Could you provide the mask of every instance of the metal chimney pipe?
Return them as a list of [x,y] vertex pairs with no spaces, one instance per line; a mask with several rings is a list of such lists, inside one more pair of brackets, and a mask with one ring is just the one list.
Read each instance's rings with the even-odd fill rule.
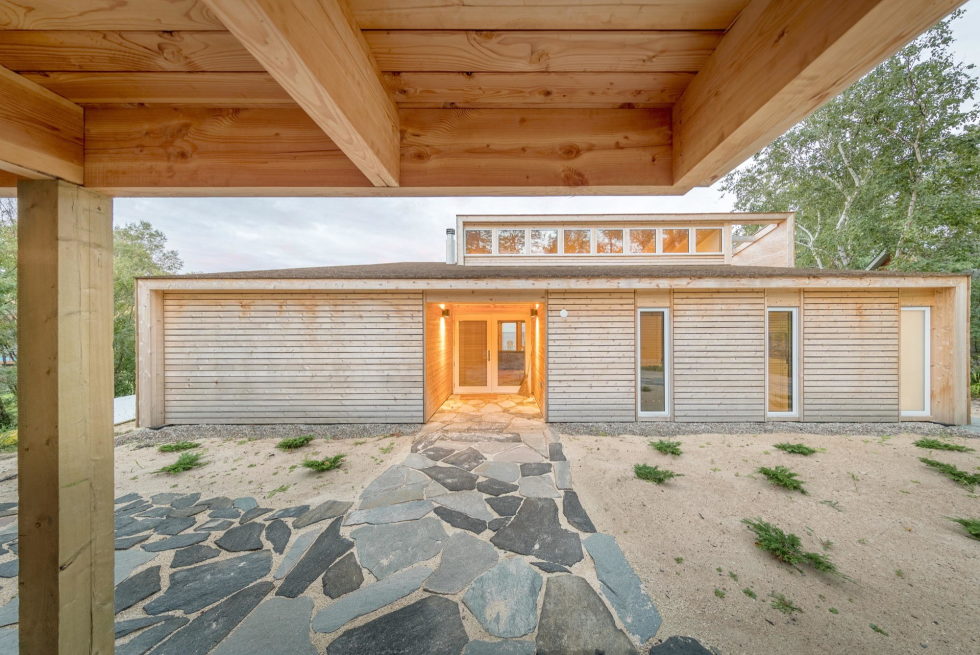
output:
[[446,264],[456,264],[456,243],[455,228],[446,228]]

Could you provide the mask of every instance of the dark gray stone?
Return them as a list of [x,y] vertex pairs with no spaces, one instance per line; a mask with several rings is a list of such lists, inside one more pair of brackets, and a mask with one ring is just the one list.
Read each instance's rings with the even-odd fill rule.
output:
[[477,577],[492,567],[498,560],[498,551],[488,542],[464,533],[455,533],[449,537],[444,546],[439,565],[435,572],[426,580],[423,588],[428,591],[443,594],[454,594],[463,590]]
[[177,568],[189,566],[217,557],[220,553],[219,550],[209,546],[199,544],[183,548],[176,551],[171,564],[171,568]]
[[229,508],[233,506],[231,498],[220,496],[202,500],[198,504],[204,505],[212,510]]
[[585,579],[572,575],[560,575],[548,577],[536,639],[537,655],[565,655],[569,653],[602,653],[606,655],[636,655],[637,652],[625,633],[618,629],[611,614],[594,590]]
[[596,529],[584,508],[581,504],[576,492],[568,490],[564,492],[562,507],[564,515],[569,524],[582,532],[595,533]]
[[125,550],[148,539],[150,535],[149,533],[115,539],[115,543],[114,546],[115,550]]
[[455,450],[449,448],[437,446],[434,446],[422,451],[422,454],[432,460],[437,461],[441,460],[453,454]]
[[310,640],[310,619],[313,607],[313,599],[305,597],[291,599],[275,597],[266,600],[253,611],[230,636],[219,644],[209,655],[270,655],[276,653],[292,655],[318,655]]
[[337,517],[343,514],[352,506],[352,502],[329,500],[309,510],[295,519],[292,526],[297,529],[303,528],[321,521]]
[[362,570],[353,552],[349,552],[330,566],[324,574],[322,579],[323,591],[329,597],[335,599],[359,588],[363,582],[364,578]]
[[377,618],[361,626],[346,631],[328,646],[326,655],[350,655],[354,653],[387,653],[393,655],[458,655],[469,640],[462,622],[458,605],[451,600],[436,596],[429,596],[400,609]]
[[128,504],[141,499],[140,494],[134,492],[115,498],[114,503],[117,504]]
[[532,561],[531,564],[543,571],[550,573],[570,573],[569,569],[563,566],[549,562],[539,561]]
[[241,516],[241,511],[233,507],[225,508],[213,510],[209,512],[209,518],[216,519],[216,518],[223,519],[237,519]]
[[245,511],[239,520],[239,524],[244,524],[249,522],[262,515],[272,511],[271,508],[256,507]]
[[201,609],[240,590],[267,575],[271,571],[272,555],[267,551],[261,551],[188,568],[183,568],[172,572],[170,576],[170,586],[164,593],[143,607],[147,614],[153,615],[177,609],[189,614]]
[[549,460],[553,462],[560,461],[567,461],[563,451],[562,443],[552,442],[548,444],[549,454]]
[[308,549],[316,537],[319,536],[315,531],[308,531],[299,535],[293,541],[292,545],[282,559],[273,576],[277,580],[285,577],[290,572],[297,562]]
[[159,493],[151,496],[151,502],[156,505],[168,505],[179,498],[183,497],[183,494],[166,492],[164,493]]
[[114,635],[117,640],[132,633],[142,629],[174,617],[171,615],[162,615],[154,617],[142,617],[120,621],[116,621],[114,625]]
[[302,505],[282,509],[274,513],[268,517],[268,520],[272,520],[284,518],[293,518],[298,517],[306,513],[310,509],[308,505]]
[[115,515],[120,516],[118,515],[130,514],[145,510],[152,506],[150,502],[142,499],[141,497],[137,496],[137,498],[121,507],[115,509]]
[[131,576],[115,587],[115,610],[116,614],[159,592],[161,588],[160,566],[154,566]]
[[230,528],[235,523],[231,520],[225,519],[211,519],[194,528],[196,532],[215,532],[224,531]]
[[336,631],[354,619],[385,607],[418,590],[424,579],[432,573],[432,568],[424,566],[417,566],[397,573],[384,579],[352,592],[332,603],[314,617],[312,627],[314,631],[327,633]]
[[135,520],[131,523],[120,528],[115,531],[115,537],[125,537],[149,531],[154,529],[164,521],[164,519],[154,518],[143,519]]
[[194,518],[190,517],[178,517],[165,520],[155,528],[155,533],[163,535],[176,535],[193,526],[196,522]]
[[477,466],[487,460],[479,451],[472,447],[470,447],[455,453],[441,460],[443,463],[458,467],[470,471]]
[[[275,553],[282,554],[291,536],[291,530],[287,524],[280,519],[276,519],[268,524],[265,528],[265,536],[272,546]],[[251,524],[256,525],[261,526],[261,524]]]
[[509,523],[511,517],[500,517],[492,520],[487,523],[487,526],[491,531],[495,532]]
[[358,509],[364,510],[412,501],[425,499],[427,486],[433,484],[431,479],[423,473],[406,466],[397,465],[389,468],[373,480],[361,493]]
[[521,476],[534,476],[543,475],[551,472],[552,468],[552,464],[547,462],[538,462],[534,463],[522,463],[520,466]]
[[485,496],[477,491],[469,490],[471,491],[452,492],[438,495],[433,499],[435,503],[443,506],[463,513],[471,517],[485,521],[491,520],[496,517],[487,506]]
[[585,547],[594,562],[603,593],[610,602],[627,631],[635,637],[638,643],[645,643],[657,633],[661,624],[661,617],[650,599],[642,589],[640,580],[627,560],[613,537],[605,534],[592,534],[584,540]]
[[146,511],[140,513],[136,516],[143,518],[165,518],[169,517],[172,510],[169,506],[162,506],[158,507],[153,507]]
[[360,563],[379,579],[419,562],[425,561],[439,554],[446,536],[442,522],[434,517],[427,517],[420,520],[393,524],[363,526],[354,530],[351,534],[356,543],[358,559]]
[[171,502],[171,507],[178,509],[191,507],[197,503],[201,496],[200,492],[182,496],[176,499]]
[[187,624],[189,620],[184,617],[177,616],[167,618],[157,625],[142,632],[126,643],[116,646],[115,655],[143,655],[178,629]]
[[523,558],[509,558],[500,562],[474,580],[462,598],[464,603],[490,635],[505,638],[520,637],[533,631],[537,623],[537,602],[542,584],[542,576],[527,564]]
[[471,641],[464,650],[462,655],[535,655],[535,645],[533,641],[519,640],[509,640],[505,641]]
[[263,581],[237,592],[207,611],[203,612],[184,627],[179,630],[153,651],[153,655],[188,655],[192,653],[207,653],[230,634],[273,588],[273,582]]
[[180,508],[172,509],[169,516],[177,518],[183,518],[195,516],[207,510],[207,506],[199,504]]
[[514,516],[520,507],[523,499],[517,496],[498,496],[500,497],[486,499],[487,504],[499,515],[505,517]]
[[19,559],[14,559],[0,564],[0,577],[5,578],[13,578],[17,576],[19,572]]
[[148,552],[157,552],[181,548],[202,542],[209,537],[206,533],[196,533],[180,534],[147,544],[142,545],[141,548]]
[[119,551],[115,553],[114,564],[114,584],[118,584],[131,575],[133,571],[154,558],[155,554],[146,552],[140,549]]
[[434,508],[431,500],[417,500],[397,504],[353,511],[344,518],[344,525],[356,525],[365,523],[372,524],[385,524],[419,519],[429,513]]
[[510,551],[569,566],[581,560],[583,556],[578,534],[564,529],[559,525],[557,504],[550,499],[526,498],[517,513],[508,525],[497,531],[490,540],[496,546]]
[[215,541],[215,544],[224,550],[231,552],[238,552],[260,550],[264,547],[261,538],[264,527],[261,523],[249,523],[244,525],[240,525],[230,529]]
[[482,520],[473,518],[461,512],[446,507],[438,506],[432,511],[444,521],[450,525],[457,528],[467,530],[476,534],[479,534],[487,529],[487,522]]
[[486,478],[478,481],[476,488],[479,492],[495,496],[499,496],[503,494],[508,494],[518,490],[518,485],[501,481],[491,478]]
[[114,529],[118,531],[121,528],[130,525],[136,521],[134,517],[126,515],[124,516],[119,516],[115,517],[114,522]]
[[706,648],[695,639],[691,637],[681,636],[672,636],[663,642],[652,647],[648,655],[714,655],[711,651]]
[[304,592],[315,579],[321,576],[334,561],[351,549],[354,542],[341,536],[340,531],[342,519],[338,517],[331,522],[316,539],[303,556],[284,579],[276,593],[277,596],[295,597]]
[[422,469],[422,472],[441,484],[448,490],[453,491],[471,490],[475,489],[478,476],[474,474],[456,467],[444,466],[436,466]]

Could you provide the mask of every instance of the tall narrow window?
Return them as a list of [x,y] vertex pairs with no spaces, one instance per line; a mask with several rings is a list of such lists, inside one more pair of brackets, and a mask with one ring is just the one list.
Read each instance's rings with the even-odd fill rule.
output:
[[591,254],[591,229],[564,229],[564,254]]
[[927,416],[931,414],[930,365],[930,307],[902,307],[900,323],[900,364],[899,368],[900,400],[900,408],[902,416]]
[[667,309],[640,309],[639,313],[638,340],[638,411],[641,416],[667,416],[668,373]]
[[767,412],[771,415],[795,415],[797,403],[796,375],[797,345],[797,308],[770,308],[767,312],[767,377],[768,381],[767,398]]

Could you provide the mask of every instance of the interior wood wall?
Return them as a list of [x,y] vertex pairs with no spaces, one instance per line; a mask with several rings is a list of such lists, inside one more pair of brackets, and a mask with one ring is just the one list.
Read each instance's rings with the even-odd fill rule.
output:
[[423,294],[407,292],[335,293],[207,293],[167,293],[164,298],[165,342],[165,408],[167,423],[352,423],[375,422],[414,423],[423,421]]
[[427,303],[425,309],[425,387],[424,416],[427,421],[439,408],[453,392],[453,356],[454,351],[452,318],[441,316],[442,310],[438,304]]
[[674,418],[680,422],[707,421],[765,421],[765,297],[763,291],[718,291],[703,292],[673,291],[673,396]]
[[547,336],[546,309],[542,306],[537,317],[532,320],[533,338],[532,383],[532,392],[546,421],[547,419],[547,389],[548,385],[547,358]]
[[[633,292],[557,291],[549,292],[547,319],[547,362],[548,376],[547,407],[549,422],[596,421],[635,421],[635,305]],[[563,318],[560,314],[562,309],[568,310],[568,316]]]
[[803,421],[899,421],[898,338],[899,306],[898,291],[894,289],[858,290],[807,290],[803,292],[803,331],[802,338],[803,360]]

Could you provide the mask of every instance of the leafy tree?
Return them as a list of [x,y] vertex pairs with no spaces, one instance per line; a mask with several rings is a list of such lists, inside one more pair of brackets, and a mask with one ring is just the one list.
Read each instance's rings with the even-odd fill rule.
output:
[[16,242],[16,208],[13,200],[3,197],[0,201],[0,365],[0,424],[0,429],[12,427],[16,421],[15,408],[16,404],[17,384],[16,361],[17,357],[16,336],[17,297],[16,274],[17,257]]
[[728,175],[721,184],[723,190],[734,195],[736,209],[747,211],[796,211],[797,265],[824,268],[864,268],[883,252],[891,256],[887,267],[893,270],[966,272],[974,274],[972,321],[974,352],[980,338],[980,112],[973,101],[979,85],[971,66],[955,61],[950,46],[953,39],[950,23],[958,13],[931,29],[756,155],[747,166]]

